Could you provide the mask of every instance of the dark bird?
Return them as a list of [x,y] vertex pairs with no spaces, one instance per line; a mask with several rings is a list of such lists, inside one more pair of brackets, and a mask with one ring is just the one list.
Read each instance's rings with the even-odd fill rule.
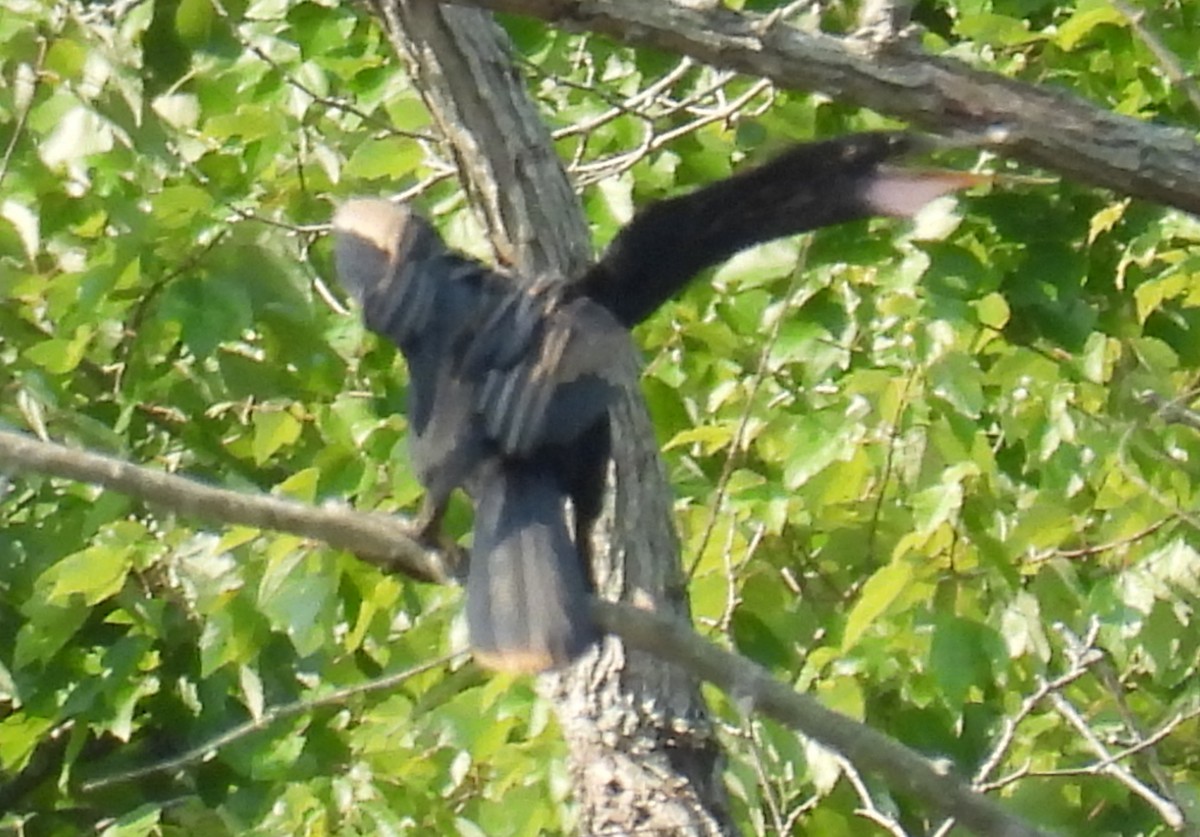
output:
[[[609,447],[607,409],[620,387],[613,359],[628,351],[628,334],[607,311],[583,297],[566,298],[564,283],[550,279],[531,281],[493,270],[449,250],[428,222],[405,208],[380,200],[352,200],[335,213],[337,271],[344,285],[362,306],[367,326],[397,343],[409,367],[410,446],[414,469],[428,492],[421,520],[427,536],[435,533],[452,491],[462,486],[475,503],[474,539],[467,581],[468,632],[474,653],[486,665],[507,670],[538,671],[567,663],[598,637],[587,608],[591,585],[587,534],[600,511]],[[568,521],[567,499],[574,511]]]
[[607,410],[622,387],[616,359],[628,350],[628,329],[680,290],[698,272],[755,243],[868,215],[911,215],[931,199],[980,180],[969,175],[886,168],[883,164],[920,144],[907,134],[875,133],[801,145],[758,168],[647,208],[620,232],[597,265],[571,283],[494,271],[447,248],[430,224],[407,208],[381,200],[350,200],[335,213],[336,263],[340,280],[362,307],[367,327],[397,343],[409,367],[410,446],[414,469],[428,492],[421,518],[424,535],[435,536],[451,492],[463,487],[475,504],[474,539],[467,581],[467,630],[476,657],[492,668],[534,672],[567,664],[599,636],[587,603],[592,590],[589,533],[602,505],[610,442]]

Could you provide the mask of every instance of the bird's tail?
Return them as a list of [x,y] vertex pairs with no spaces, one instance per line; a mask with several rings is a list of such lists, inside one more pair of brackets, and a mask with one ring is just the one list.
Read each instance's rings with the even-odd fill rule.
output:
[[564,492],[548,473],[519,463],[506,463],[485,470],[472,487],[475,501],[474,537],[467,582],[467,615],[470,644],[478,661],[487,667],[505,671],[538,672],[567,665],[597,639],[599,632],[589,612],[590,575],[568,530]]

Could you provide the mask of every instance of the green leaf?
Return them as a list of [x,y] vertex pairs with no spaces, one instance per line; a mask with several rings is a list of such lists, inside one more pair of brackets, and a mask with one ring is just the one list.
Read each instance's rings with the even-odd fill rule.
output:
[[1069,51],[1075,49],[1097,26],[1108,25],[1126,26],[1128,22],[1116,5],[1109,2],[1097,2],[1082,2],[1070,17],[1058,27],[1054,40],[1061,49]]
[[981,324],[993,329],[1000,330],[1006,326],[1010,318],[1011,312],[1007,302],[1001,294],[991,293],[981,299],[973,303],[978,319]]
[[903,593],[913,579],[913,568],[906,560],[898,560],[890,563],[876,571],[864,584],[860,596],[848,616],[841,646],[843,652],[852,649],[877,620],[884,615]]
[[[985,626],[974,621],[955,617],[939,619],[934,630],[930,652],[930,667],[941,687],[943,696],[953,709],[959,710],[970,695],[974,700],[983,697],[982,690],[993,685],[995,681],[990,662],[992,649],[987,648],[999,641]],[[981,691],[972,695],[972,689]]]
[[53,658],[74,635],[87,619],[90,610],[76,606],[58,606],[39,599],[28,601],[21,611],[28,620],[18,629],[13,658],[14,668],[18,670],[34,662],[46,662]]
[[956,31],[963,37],[999,46],[1014,46],[1045,38],[1043,33],[1031,30],[1027,21],[994,13],[973,13],[962,17],[955,26]]
[[1089,222],[1088,239],[1089,244],[1093,244],[1100,235],[1110,232],[1124,216],[1129,204],[1129,200],[1121,200],[1110,204],[1093,215]]
[[83,325],[76,329],[74,337],[70,339],[56,338],[37,343],[25,351],[25,356],[31,361],[41,366],[52,374],[60,375],[72,372],[83,359],[92,336],[91,330]]
[[150,199],[151,210],[157,222],[169,229],[176,229],[189,226],[196,222],[198,215],[200,220],[207,220],[213,210],[213,199],[209,192],[193,185],[185,183],[167,188]]
[[182,42],[193,48],[202,46],[207,43],[210,37],[214,23],[214,11],[212,5],[202,0],[180,0],[175,17],[175,26]]
[[1165,301],[1172,299],[1191,291],[1194,286],[1194,277],[1176,273],[1160,279],[1150,280],[1139,285],[1134,291],[1134,297],[1137,307],[1138,322],[1143,325],[1150,315],[1161,309]]
[[805,415],[796,419],[787,432],[784,447],[788,454],[784,467],[783,483],[786,488],[794,489],[804,484],[815,475],[836,461],[852,455],[857,437],[856,431],[846,417],[823,413],[816,415]]
[[145,837],[159,832],[161,819],[161,809],[158,805],[150,804],[145,804],[117,818],[115,822],[100,832],[101,837]]
[[222,342],[237,339],[252,321],[252,306],[247,289],[233,281],[190,275],[173,282],[164,295],[163,316],[180,326],[184,342],[198,358],[208,358]]
[[241,105],[234,112],[215,116],[204,123],[204,133],[216,140],[225,141],[238,137],[244,143],[250,143],[260,140],[277,137],[286,127],[279,113],[269,108],[257,105]]
[[111,123],[90,109],[83,107],[77,107],[62,116],[52,134],[39,145],[39,153],[44,163],[52,169],[90,156],[103,154],[112,150],[115,144],[116,133]]
[[975,418],[979,416],[984,406],[984,397],[982,389],[982,374],[977,364],[968,356],[961,352],[949,352],[936,361],[929,369],[929,376],[936,394],[950,402],[957,410],[965,415]]
[[240,686],[244,703],[249,711],[252,718],[256,720],[262,720],[265,705],[265,701],[262,681],[257,671],[249,665],[243,665],[238,668]]
[[252,660],[266,641],[266,631],[261,628],[259,615],[240,597],[232,597],[207,615],[199,640],[200,664],[200,677],[208,678],[219,669],[228,664],[241,665]]
[[327,643],[332,633],[337,587],[337,574],[327,570],[319,571],[303,567],[306,557],[302,551],[293,547],[293,552],[282,559],[273,560],[260,586],[259,607],[275,628],[284,632],[301,657],[317,652]]
[[961,506],[963,498],[963,487],[959,481],[944,482],[920,491],[912,498],[912,502],[916,531],[920,534],[927,535],[944,523],[950,522]]
[[280,495],[311,503],[315,501],[321,473],[318,468],[308,468],[297,472],[276,486],[276,492]]
[[666,443],[664,450],[699,444],[705,455],[710,455],[727,447],[732,440],[734,432],[733,428],[724,424],[710,424],[693,427],[679,432]]
[[282,448],[296,442],[302,430],[302,424],[289,412],[282,410],[257,410],[253,416],[254,433],[253,450],[255,461],[259,464],[263,464]]
[[131,556],[129,548],[115,545],[95,545],[60,561],[46,573],[43,580],[51,584],[48,601],[54,604],[67,605],[73,595],[82,595],[86,604],[92,605],[111,597],[122,589],[131,566]]
[[41,742],[43,735],[54,726],[55,722],[53,718],[36,717],[21,711],[0,720],[0,767],[11,773],[17,773],[23,768],[35,749]]
[[384,179],[398,179],[414,171],[424,160],[424,152],[416,142],[410,139],[398,137],[389,137],[382,139],[370,139],[365,141],[356,148],[344,167],[343,173],[346,178],[369,180]]

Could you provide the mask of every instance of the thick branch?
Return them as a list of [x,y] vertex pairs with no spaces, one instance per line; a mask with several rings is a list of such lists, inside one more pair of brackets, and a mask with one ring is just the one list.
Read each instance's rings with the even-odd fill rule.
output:
[[718,687],[740,704],[770,717],[844,755],[858,768],[883,776],[890,786],[909,793],[943,816],[951,817],[977,834],[993,837],[1038,837],[1044,833],[1020,821],[954,775],[938,771],[928,760],[887,736],[822,706],[816,699],[797,692],[748,659],[723,650],[706,641],[677,620],[671,620],[631,607],[596,601],[593,608],[601,627],[620,636],[626,644],[678,665]]
[[[775,679],[757,664],[716,647],[694,633],[680,617],[654,614],[629,606],[596,601],[593,605],[598,623],[631,647],[675,665],[659,667],[678,670],[713,683],[738,702],[775,719],[848,757],[857,767],[878,773],[892,786],[911,793],[932,809],[990,837],[1035,837],[1041,833],[1019,821],[951,775],[940,774],[924,757],[872,729],[827,709]],[[271,497],[212,488],[183,477],[152,470],[108,457],[36,440],[18,433],[0,431],[0,469],[54,476],[95,484],[150,502],[176,513],[208,519],[215,523],[236,523],[321,539],[335,547],[349,549],[387,570],[432,580],[448,578],[438,557],[422,550],[399,520],[382,515],[315,507]]]
[[37,440],[22,434],[0,430],[0,467],[2,471],[55,476],[101,486],[183,515],[225,524],[238,524],[310,537],[348,551],[386,571],[403,573],[419,580],[445,582],[451,577],[453,557],[430,551],[414,539],[412,529],[397,518],[383,514],[355,512],[345,508],[314,507],[274,497],[248,495],[240,492],[208,486],[192,480],[134,465],[118,459]]
[[710,64],[770,79],[782,88],[819,91],[934,131],[967,131],[978,135],[998,126],[1007,132],[1001,152],[1090,184],[1194,212],[1200,212],[1200,150],[1188,132],[1111,113],[1068,92],[1015,81],[907,47],[869,51],[861,41],[802,31],[777,21],[767,26],[763,17],[726,10],[698,11],[668,2],[647,3],[642,0],[452,0],[459,3],[536,17],[566,28],[593,31],[633,44],[690,56]]

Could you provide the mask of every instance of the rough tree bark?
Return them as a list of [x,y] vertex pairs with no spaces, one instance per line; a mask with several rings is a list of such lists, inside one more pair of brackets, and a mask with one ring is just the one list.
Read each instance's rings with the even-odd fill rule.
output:
[[[408,58],[412,73],[459,166],[463,184],[483,219],[499,258],[528,273],[574,275],[589,261],[591,251],[582,209],[537,112],[511,62],[508,38],[485,11],[439,6],[426,0],[383,0],[378,5],[397,50]],[[609,638],[568,671],[542,678],[541,693],[552,701],[566,738],[583,833],[734,834],[721,777],[722,755],[694,676]],[[624,399],[613,409],[614,454],[606,512],[593,537],[599,595],[690,621],[670,501],[671,493],[658,454],[654,433],[638,387],[638,369],[630,347]]]
[[1037,86],[973,68],[961,62],[926,53],[903,40],[880,46],[863,39],[803,31],[773,17],[720,9],[700,11],[675,3],[638,0],[450,0],[457,3],[536,17],[567,29],[592,31],[632,44],[689,56],[705,63],[769,79],[784,89],[819,91],[841,101],[858,104],[927,129],[943,132],[958,130],[980,135],[994,128],[1002,154],[1055,171],[1076,180],[1195,213],[1200,211],[1200,151],[1191,132],[1110,112],[1067,91],[1047,85]]

